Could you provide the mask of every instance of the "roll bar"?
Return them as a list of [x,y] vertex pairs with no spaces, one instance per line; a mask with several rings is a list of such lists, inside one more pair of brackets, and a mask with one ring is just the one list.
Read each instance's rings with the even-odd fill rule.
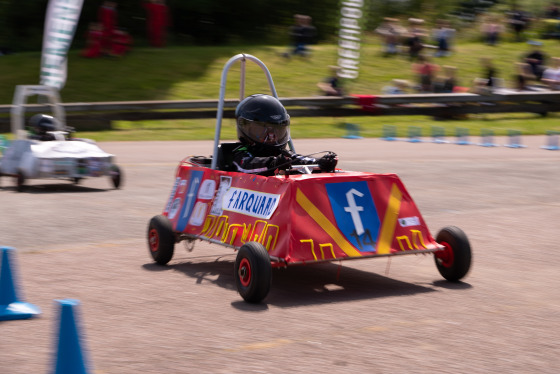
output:
[[46,97],[51,105],[54,117],[58,120],[58,124],[60,128],[56,128],[56,130],[61,131],[65,128],[65,111],[62,105],[58,90],[54,87],[43,85],[17,85],[14,95],[13,104],[11,110],[11,129],[16,139],[24,139],[28,136],[25,130],[24,119],[25,109],[24,104],[26,104],[28,96],[36,95],[40,97]]
[[[254,62],[262,69],[266,76],[272,96],[278,99],[278,97],[270,72],[263,62],[257,58],[249,54],[237,54],[228,60],[224,66],[222,73],[221,79],[215,131],[213,156],[211,166],[212,169],[216,169],[218,156],[218,147],[220,143],[221,125],[222,124],[225,96],[227,77],[229,70],[234,63],[238,61],[241,61],[240,80],[240,101],[245,98],[246,61],[249,60]],[[295,151],[291,138],[288,143],[291,150]]]

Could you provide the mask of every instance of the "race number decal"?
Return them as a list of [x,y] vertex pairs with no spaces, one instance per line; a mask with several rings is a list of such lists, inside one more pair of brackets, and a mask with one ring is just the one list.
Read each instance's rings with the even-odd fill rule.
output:
[[178,218],[176,229],[178,231],[183,231],[187,225],[196,200],[197,195],[201,184],[204,171],[194,170],[190,174],[189,183],[188,183],[186,196],[184,198],[184,202],[180,214]]
[[380,222],[376,208],[366,181],[362,182],[353,182],[333,183],[325,185],[334,215],[339,229],[352,244],[358,249],[363,252],[371,252],[375,251],[376,240],[378,236],[380,227]]

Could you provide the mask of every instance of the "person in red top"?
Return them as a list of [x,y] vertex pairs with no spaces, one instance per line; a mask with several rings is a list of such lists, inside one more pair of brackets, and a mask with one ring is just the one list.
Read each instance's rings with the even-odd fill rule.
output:
[[82,56],[88,58],[98,58],[101,54],[102,29],[100,24],[96,22],[91,22],[89,26],[87,34],[87,44],[85,49],[81,53]]
[[98,18],[101,25],[102,31],[101,46],[101,50],[103,54],[110,54],[112,47],[112,40],[114,32],[116,28],[117,22],[117,16],[116,3],[113,1],[104,1],[98,12]]
[[118,28],[118,29],[114,30],[112,38],[111,52],[111,56],[116,57],[121,57],[125,55],[130,49],[133,42],[133,40],[131,36],[126,30]]
[[165,46],[166,42],[166,31],[169,24],[169,19],[168,8],[164,0],[151,0],[143,3],[147,13],[147,30],[150,43],[152,46],[160,48]]
[[424,93],[429,92],[433,92],[433,86],[436,73],[440,70],[439,65],[431,63],[428,57],[419,54],[418,58],[418,62],[413,64],[412,68],[414,73],[416,73],[418,79],[419,87],[419,91]]

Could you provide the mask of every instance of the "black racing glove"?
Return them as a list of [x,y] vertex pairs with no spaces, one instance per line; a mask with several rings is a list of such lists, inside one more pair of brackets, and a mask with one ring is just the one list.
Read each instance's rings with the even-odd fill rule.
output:
[[292,159],[288,156],[283,154],[279,154],[281,155],[272,158],[272,162],[270,164],[270,169],[274,169],[285,170],[289,169],[291,166]]
[[323,156],[318,160],[318,164],[320,169],[325,172],[334,172],[336,166],[338,161],[338,156],[333,152],[328,152],[327,154]]

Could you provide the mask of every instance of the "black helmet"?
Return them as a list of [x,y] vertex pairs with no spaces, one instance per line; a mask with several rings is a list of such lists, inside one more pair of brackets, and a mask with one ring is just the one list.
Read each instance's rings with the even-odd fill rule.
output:
[[57,130],[58,125],[58,121],[53,117],[48,115],[40,114],[36,114],[30,118],[29,123],[30,126],[35,133],[39,135],[44,135],[49,131],[53,131]]
[[255,143],[282,148],[287,144],[290,139],[290,133],[289,129],[290,121],[290,117],[284,107],[278,99],[269,95],[260,94],[256,94],[248,97],[241,101],[237,107],[235,114],[237,125],[237,130],[238,138],[243,142],[251,144]]

